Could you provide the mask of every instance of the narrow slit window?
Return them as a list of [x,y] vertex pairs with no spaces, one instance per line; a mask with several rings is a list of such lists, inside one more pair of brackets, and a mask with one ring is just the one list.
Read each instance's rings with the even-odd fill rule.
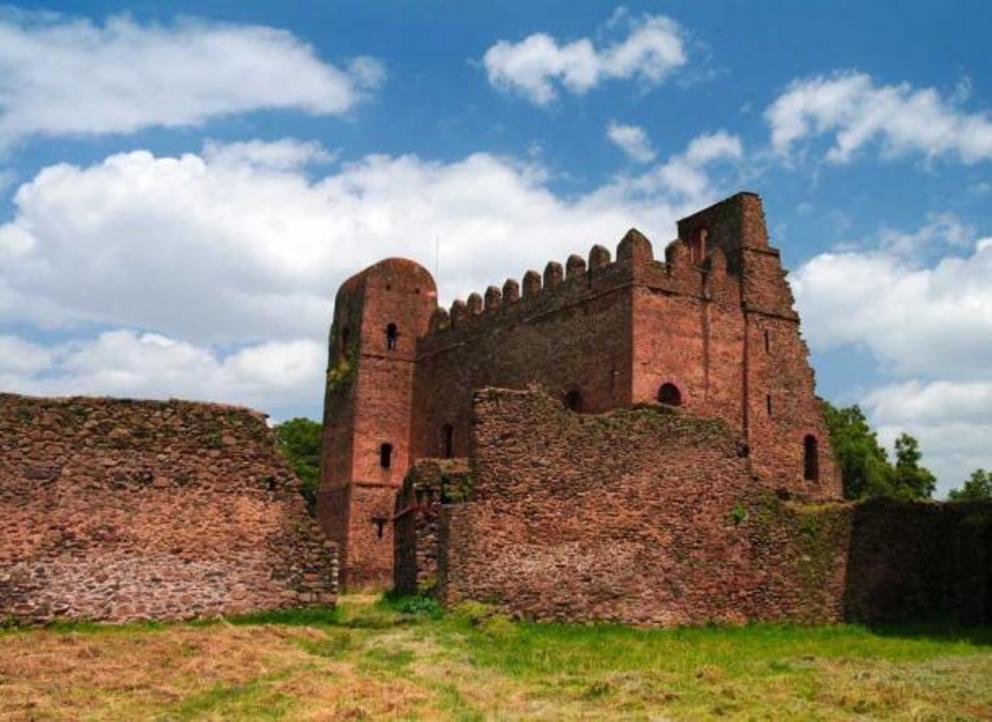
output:
[[378,539],[382,539],[384,535],[384,529],[386,520],[382,518],[377,518],[372,520],[376,526],[376,533]]
[[766,406],[768,417],[772,416],[772,396],[770,393],[766,395]]
[[804,437],[803,446],[804,480],[814,482],[819,481],[818,446],[818,441],[816,437],[810,434]]
[[393,446],[389,443],[383,443],[380,447],[380,466],[384,469],[389,469],[391,466],[391,459],[393,452]]
[[442,453],[444,458],[453,458],[454,452],[453,425],[449,424],[445,424],[442,428]]
[[396,323],[389,323],[386,328],[386,334],[387,350],[395,350],[397,346],[398,336],[398,329]]
[[764,343],[766,354],[770,354],[770,332],[766,329],[764,332]]

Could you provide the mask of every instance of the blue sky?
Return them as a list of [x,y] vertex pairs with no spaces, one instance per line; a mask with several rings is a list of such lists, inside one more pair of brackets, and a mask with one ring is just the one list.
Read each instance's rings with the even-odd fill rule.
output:
[[632,224],[646,231],[659,250],[674,234],[674,219],[744,187],[762,193],[773,237],[790,269],[823,396],[840,403],[861,402],[888,442],[904,429],[916,434],[945,491],[978,466],[992,467],[992,286],[992,82],[985,32],[992,26],[992,5],[986,2],[572,3],[503,4],[412,2],[71,3],[6,6],[0,14],[0,389],[21,392],[193,397],[251,404],[279,417],[319,414],[324,339],[333,291],[348,274],[382,255],[409,255],[433,268],[437,241],[443,302],[600,242],[612,246]]

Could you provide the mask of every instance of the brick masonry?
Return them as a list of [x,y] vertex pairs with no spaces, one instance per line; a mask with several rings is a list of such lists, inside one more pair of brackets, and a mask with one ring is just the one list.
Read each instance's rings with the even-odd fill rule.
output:
[[845,558],[838,547],[830,547],[815,555],[788,539],[786,517],[803,513],[804,500],[791,495],[788,502],[781,501],[771,481],[754,473],[752,461],[740,453],[740,436],[724,421],[667,409],[656,403],[594,415],[576,414],[541,392],[486,389],[476,394],[471,501],[443,507],[439,535],[439,593],[447,605],[468,599],[491,602],[514,614],[541,620],[603,620],[646,625],[667,625],[771,619],[819,620],[840,618]]
[[438,528],[443,505],[467,501],[472,489],[472,475],[465,459],[424,459],[415,464],[405,478],[401,491],[397,494],[394,520],[394,590],[406,594],[433,590],[437,581],[438,551]]
[[[783,489],[754,470],[753,460],[739,455],[739,436],[722,421],[648,405],[595,415],[575,414],[538,390],[485,389],[475,395],[471,474],[446,472],[430,459],[417,464],[406,479],[404,505],[419,491],[423,503],[397,526],[397,587],[407,592],[429,580],[436,564],[439,595],[448,606],[468,599],[490,603],[513,615],[540,620],[579,621],[605,620],[645,626],[766,620],[818,623],[846,621],[881,622],[952,618],[967,623],[992,622],[992,503],[948,503],[875,500],[856,504],[820,500]],[[442,504],[427,492],[440,488]],[[447,462],[459,471],[463,462]]]
[[[437,307],[435,283],[426,270],[411,261],[389,258],[348,279],[338,292],[330,336],[324,448],[318,514],[325,529],[342,547],[342,579],[349,586],[389,586],[393,569],[393,525],[388,523],[403,476],[420,458],[472,456],[472,395],[483,387],[523,389],[536,382],[550,395],[585,413],[600,413],[660,399],[664,388],[676,388],[679,407],[698,416],[723,420],[763,482],[808,498],[839,499],[841,489],[814,385],[814,376],[778,251],[769,245],[760,198],[751,193],[741,193],[678,222],[678,236],[657,260],[650,241],[632,228],[617,245],[615,258],[602,246],[593,247],[586,258],[573,254],[563,266],[557,262],[453,303],[449,311]],[[381,463],[384,444],[393,451],[388,468]]]
[[182,619],[333,602],[336,590],[337,550],[309,518],[295,478],[279,456],[263,415],[242,408],[176,401],[162,402],[82,398],[48,399],[0,394],[0,618],[42,623],[55,619],[88,619],[120,622],[139,619]]

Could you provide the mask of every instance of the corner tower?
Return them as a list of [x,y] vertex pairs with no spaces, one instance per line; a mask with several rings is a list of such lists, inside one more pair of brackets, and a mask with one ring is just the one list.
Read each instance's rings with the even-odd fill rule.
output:
[[381,261],[345,281],[336,294],[333,322],[330,331],[325,397],[320,487],[317,498],[318,519],[326,533],[339,544],[341,584],[355,587],[389,584],[392,575],[393,545],[391,520],[395,495],[409,466],[414,368],[417,337],[425,334],[436,305],[436,283],[428,271],[413,261],[394,258]]
[[[815,394],[815,379],[807,347],[801,335],[799,314],[794,310],[794,298],[777,248],[770,246],[762,202],[756,193],[742,192],[678,221],[678,236],[693,261],[706,269],[709,283],[705,295],[703,326],[708,336],[704,365],[711,369],[710,378],[728,374],[726,389],[740,384],[736,401],[739,410],[725,409],[724,417],[731,420],[738,415],[741,434],[750,449],[753,468],[771,484],[821,496],[839,498],[841,494],[840,478],[832,456],[820,400]],[[717,285],[738,296],[741,324],[721,329]],[[714,351],[724,351],[723,360],[739,357],[739,366],[713,364]],[[725,276],[735,280],[731,285],[716,278]],[[739,353],[729,353],[729,346],[739,346]]]

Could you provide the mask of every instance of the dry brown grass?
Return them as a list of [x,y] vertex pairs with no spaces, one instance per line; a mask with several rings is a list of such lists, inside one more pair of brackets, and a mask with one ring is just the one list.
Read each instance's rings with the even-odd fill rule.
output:
[[856,627],[808,629],[772,627],[655,631],[560,625],[520,625],[494,618],[482,623],[457,615],[444,618],[413,617],[365,597],[346,599],[339,615],[232,624],[39,629],[0,633],[0,720],[286,720],[449,719],[458,720],[869,719],[927,720],[992,719],[992,634],[977,629],[962,636],[878,634]]

